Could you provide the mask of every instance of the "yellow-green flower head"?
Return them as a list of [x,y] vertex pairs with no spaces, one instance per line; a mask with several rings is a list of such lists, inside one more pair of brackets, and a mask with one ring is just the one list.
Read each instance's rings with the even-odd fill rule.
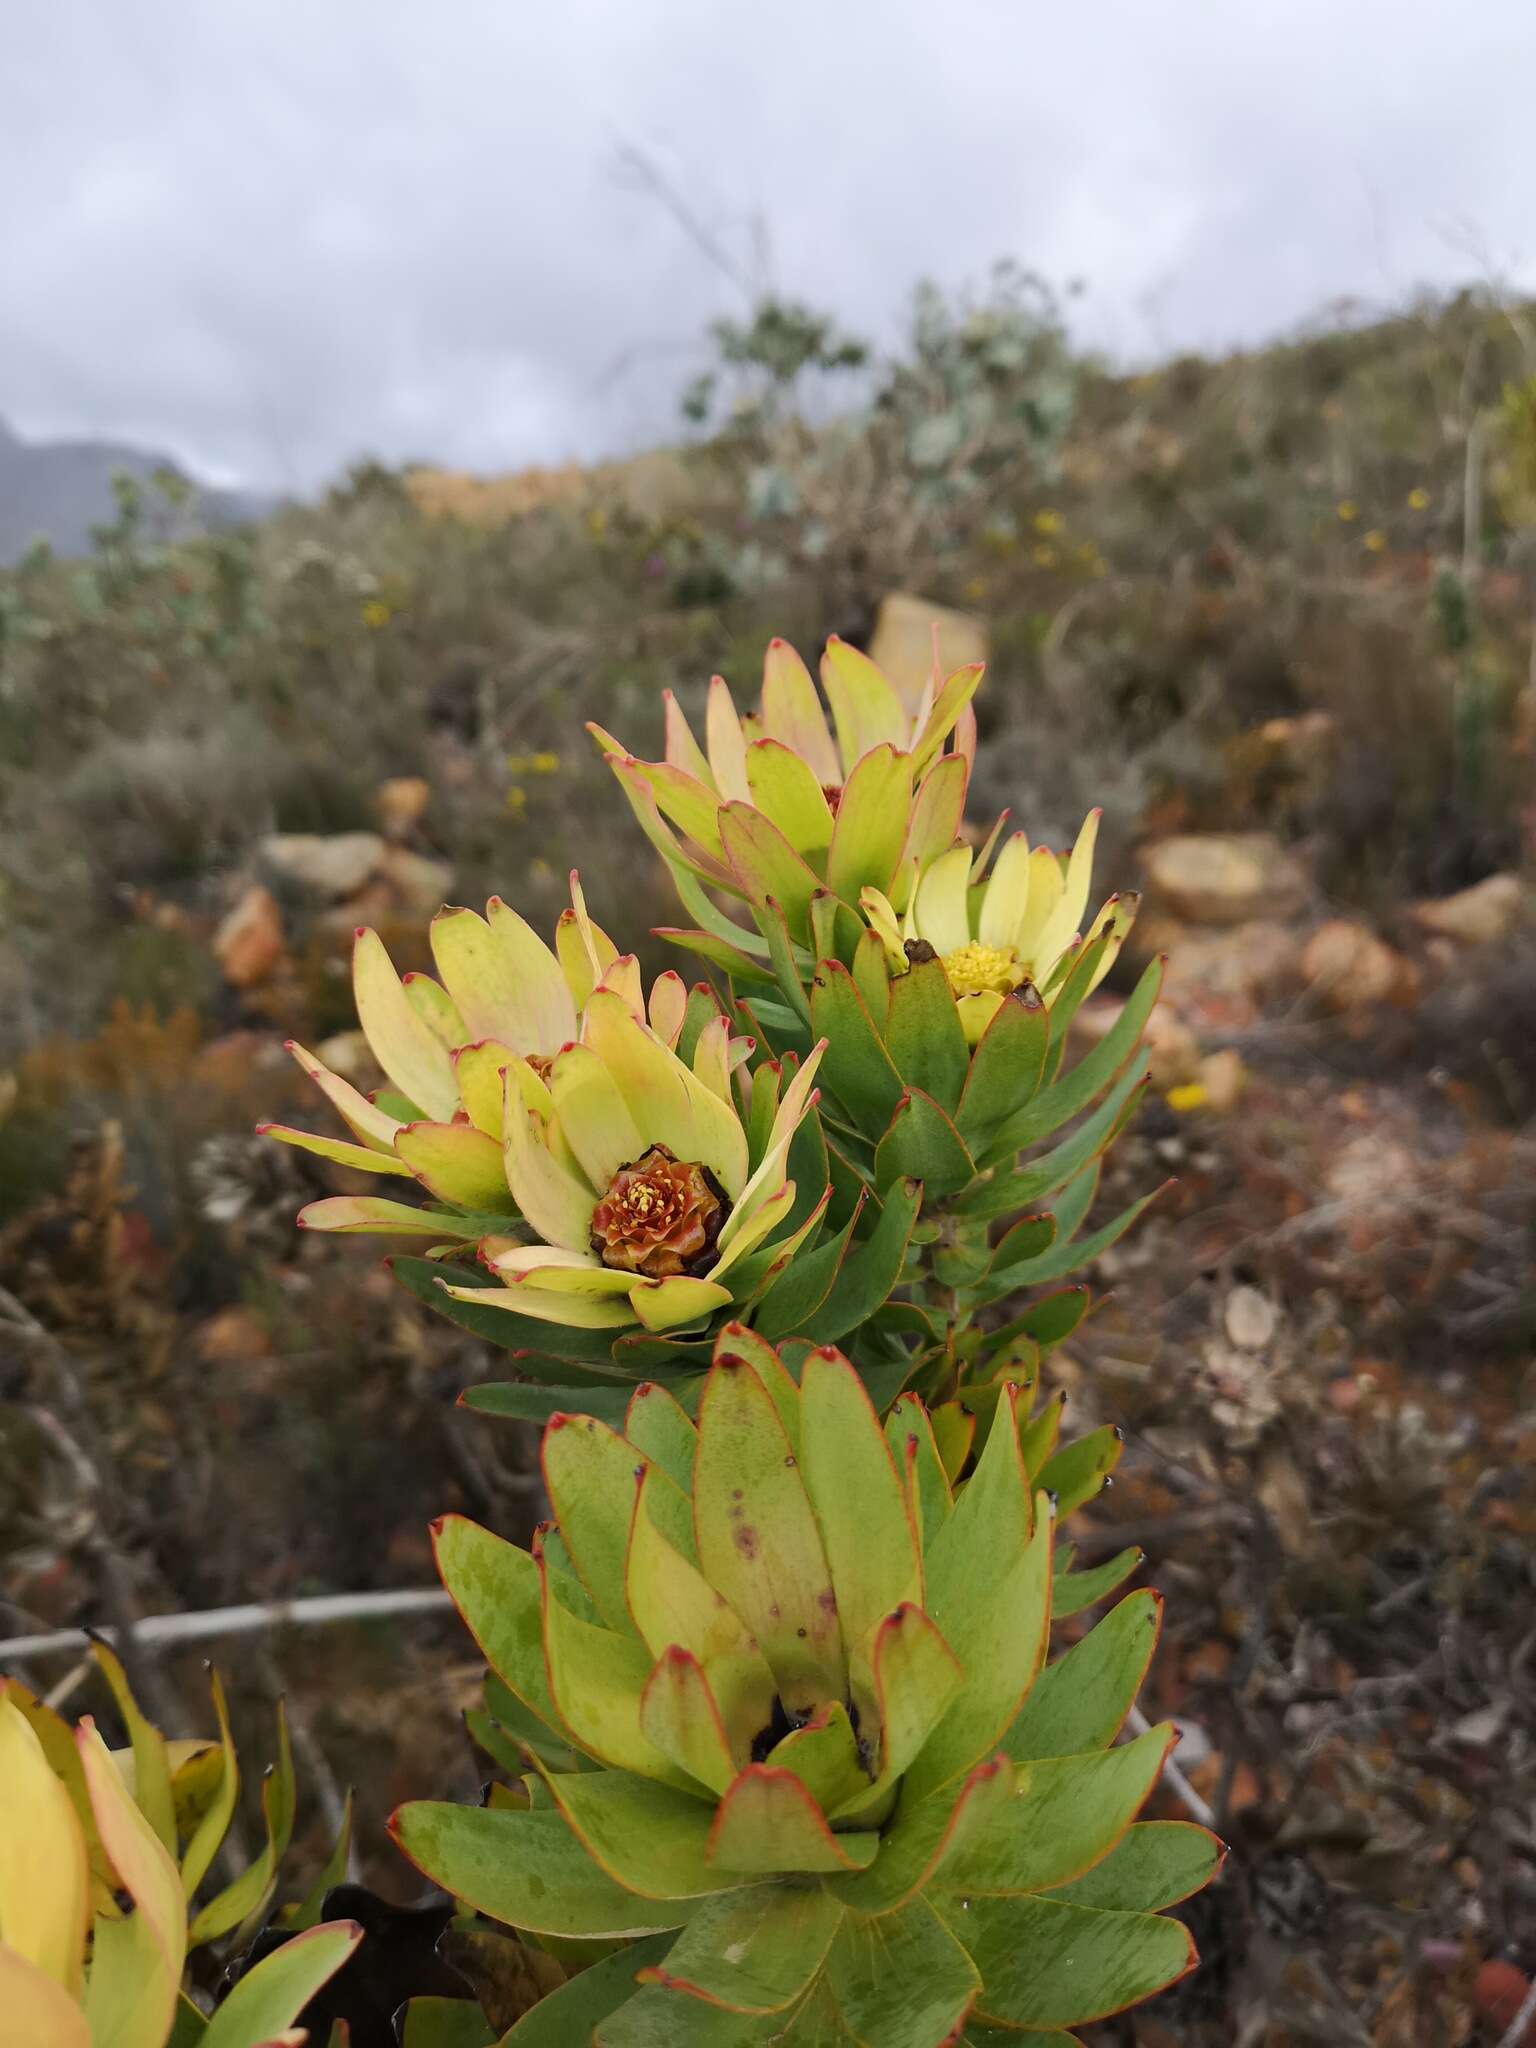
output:
[[822,1049],[818,1046],[783,1090],[756,1165],[735,1089],[777,1086],[778,1074],[767,1068],[748,1082],[733,1071],[738,1064],[723,1015],[704,1025],[688,1063],[612,988],[599,987],[585,1005],[580,1040],[563,1046],[541,1075],[528,1060],[509,1058],[504,1079],[505,1177],[517,1209],[540,1243],[488,1235],[479,1253],[506,1290],[443,1285],[454,1300],[591,1330],[669,1330],[697,1324],[762,1288],[818,1223],[824,1202],[781,1242],[770,1242],[796,1204],[796,1184],[785,1176],[790,1143],[815,1099],[812,1086]]
[[722,677],[711,681],[702,748],[670,692],[666,693],[666,758],[643,762],[597,725],[589,728],[612,765],[640,824],[670,866],[691,908],[698,909],[698,881],[760,905],[772,897],[799,937],[811,894],[827,888],[852,906],[866,885],[902,895],[902,878],[953,843],[960,827],[976,733],[969,705],[983,672],[977,664],[931,680],[912,702],[862,653],[834,636],[822,656],[821,677],[831,721],[804,662],[779,638],[767,648],[760,706],[742,717]]
[[[635,957],[622,954],[588,914],[577,875],[571,874],[572,908],[560,915],[553,950],[512,908],[493,897],[484,917],[466,908],[445,908],[431,921],[430,941],[439,979],[417,972],[399,976],[376,932],[359,928],[353,953],[353,984],[359,1024],[389,1087],[370,1098],[297,1043],[288,1048],[353,1133],[350,1141],[272,1124],[257,1126],[261,1133],[363,1172],[416,1180],[433,1196],[470,1211],[512,1217],[514,1206],[504,1167],[503,1073],[515,1062],[533,1090],[556,1052],[581,1035],[583,1009],[598,987],[614,992],[670,1046],[680,1037],[689,999],[686,986],[675,972],[658,977],[646,1001]],[[444,1235],[443,1219],[396,1202],[346,1197],[311,1204],[299,1218],[305,1228]],[[728,1055],[739,1064],[751,1043],[738,1039]]]
[[1131,1595],[1091,1649],[1047,1666],[1056,1519],[1022,1452],[1016,1387],[1005,1387],[972,1477],[960,1484],[918,1400],[904,1399],[883,1428],[855,1369],[835,1349],[796,1349],[798,1374],[751,1330],[727,1325],[693,1415],[657,1384],[635,1389],[621,1431],[584,1414],[555,1414],[543,1435],[542,1470],[554,1517],[525,1552],[456,1515],[435,1528],[438,1569],[517,1712],[528,1776],[497,1808],[408,1803],[389,1824],[404,1852],[456,1898],[507,1924],[552,1937],[623,1937],[638,1946],[549,1999],[542,2038],[625,2048],[670,2041],[878,2042],[880,2048],[940,2048],[976,2025],[1052,2035],[1164,1988],[1194,1962],[1189,1933],[1159,1910],[1207,1880],[1222,1854],[1213,1837],[1185,1823],[1136,1824],[1177,1733],[1167,1724],[1113,1747],[1157,1632],[1154,1596]]
[[960,845],[942,854],[923,870],[902,916],[882,891],[865,889],[860,907],[885,944],[893,974],[907,971],[910,944],[925,942],[940,956],[955,996],[968,1042],[976,1045],[1007,995],[1028,980],[1049,1006],[1062,987],[1073,962],[1102,937],[1106,942],[1091,974],[1090,989],[1104,979],[1134,919],[1139,899],[1134,896],[1111,896],[1086,932],[1083,927],[1100,812],[1090,812],[1066,864],[1046,847],[1031,848],[1023,832],[1006,839],[988,876],[984,875],[985,858]]

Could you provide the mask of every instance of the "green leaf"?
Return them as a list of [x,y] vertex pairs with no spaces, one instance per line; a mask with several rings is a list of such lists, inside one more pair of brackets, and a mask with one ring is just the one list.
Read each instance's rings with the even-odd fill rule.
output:
[[809,904],[821,885],[819,878],[765,815],[745,801],[723,803],[718,814],[721,837],[728,861],[754,906],[774,901],[782,908],[792,936],[803,945],[809,942]]
[[697,1445],[697,1428],[674,1396],[658,1383],[644,1381],[631,1395],[623,1421],[623,1435],[642,1454],[657,1465],[684,1491],[691,1491],[693,1463]]
[[474,1412],[520,1421],[544,1423],[556,1412],[576,1411],[594,1415],[616,1427],[622,1424],[634,1383],[628,1380],[616,1383],[538,1385],[522,1382],[492,1382],[468,1388],[459,1397],[459,1405]]
[[1111,1030],[1072,1068],[1000,1127],[988,1148],[983,1164],[1010,1157],[1060,1128],[1096,1100],[1134,1052],[1162,985],[1163,963],[1157,959],[1148,966]]
[[636,1973],[664,1959],[674,1938],[666,1934],[641,1940],[583,1969],[555,1992],[540,2000],[503,2038],[496,2048],[574,2048],[593,2039],[595,2029],[634,1996]]
[[823,1705],[808,1723],[795,1729],[778,1741],[764,1760],[769,1768],[793,1771],[825,1814],[834,1815],[844,1801],[868,1788],[869,1781],[859,1761],[858,1745],[846,1707],[839,1700]]
[[954,995],[941,960],[936,955],[916,961],[891,983],[885,1034],[886,1046],[904,1084],[933,1098],[949,1116],[954,1117],[970,1072],[971,1057]]
[[353,1920],[317,1925],[285,1942],[239,1979],[210,2018],[201,2048],[257,2048],[285,2032],[326,1982],[341,1968],[363,1939],[363,1928]]
[[1157,1912],[1182,1901],[1211,1881],[1226,1854],[1225,1847],[1212,1832],[1191,1822],[1153,1821],[1134,1823],[1110,1854],[1074,1883],[1050,1894],[1064,1902],[1095,1909],[1128,1912]]
[[794,1772],[754,1763],[737,1775],[717,1809],[709,1841],[708,1860],[715,1872],[767,1877],[788,1872],[812,1874],[859,1871],[868,1867],[881,1847],[879,1836],[873,1832],[833,1833],[805,1784]]
[[704,931],[663,926],[654,928],[654,936],[692,953],[724,971],[733,980],[757,985],[776,986],[776,975],[724,937]]
[[928,1199],[939,1200],[970,1184],[976,1168],[952,1121],[931,1097],[914,1088],[903,1095],[875,1152],[875,1183],[881,1193],[897,1178],[905,1175],[922,1182]]
[[[643,1987],[601,2023],[591,2038],[598,2048],[769,2048],[769,2044],[801,2045],[795,2015],[774,2014],[762,2015],[731,2014],[695,1998],[654,1985]],[[559,2048],[577,2048],[578,2037],[562,2038]]]
[[884,1192],[884,1207],[872,1235],[848,1254],[826,1301],[802,1323],[801,1334],[817,1344],[833,1343],[863,1323],[888,1300],[901,1279],[911,1235],[921,1203],[921,1189],[914,1180],[896,1180]]
[[822,1701],[845,1694],[846,1670],[830,1569],[803,1478],[772,1397],[755,1370],[721,1364],[711,1376],[701,1404],[694,1481],[694,1512],[700,1570],[755,1639],[778,1682],[785,1709],[792,1714],[811,1711]]
[[828,887],[848,904],[856,904],[862,888],[869,886],[888,891],[900,860],[911,805],[912,765],[910,756],[885,741],[862,755],[853,766],[842,790],[828,855]]
[[[697,1798],[621,1771],[549,1776],[545,1780],[570,1831],[612,1881],[640,1895],[630,1906],[645,1931],[682,1922],[668,1917],[678,1902],[733,1888],[739,1881],[711,1867],[706,1859],[714,1808]],[[657,1900],[669,1902],[660,1909],[650,1902]]]
[[[580,1414],[552,1417],[541,1442],[541,1464],[551,1508],[582,1581],[607,1627],[622,1635],[633,1630],[625,1592],[626,1563],[637,1476],[648,1468],[627,1439],[595,1417]],[[659,1526],[686,1555],[691,1551],[692,1525],[686,1497],[665,1471],[652,1467],[646,1500]]]
[[1043,1256],[1055,1241],[1059,1223],[1055,1215],[1029,1215],[1021,1218],[1006,1230],[994,1249],[989,1264],[989,1270],[1005,1272],[1015,1265]]
[[811,1030],[815,1038],[829,1041],[819,1076],[859,1130],[874,1139],[884,1132],[903,1093],[903,1084],[849,971],[836,961],[820,962],[810,992]]
[[[971,1553],[971,1572],[977,1584],[964,1596],[957,1596],[952,1576],[947,1578],[941,1598],[935,1599],[930,1571],[929,1609],[949,1646],[965,1670],[965,1685],[908,1772],[905,1789],[910,1797],[948,1783],[994,1749],[1016,1717],[1043,1661],[1049,1628],[1050,1564],[1055,1525],[1049,1513],[1039,1512],[1028,1544],[999,1575],[975,1568],[980,1551]],[[991,1437],[1007,1439],[1017,1457],[1016,1427],[1000,1413]],[[956,1526],[965,1504],[964,1498],[939,1538],[941,1543]]]
[[1055,1580],[1052,1607],[1053,1621],[1065,1620],[1093,1605],[1118,1588],[1145,1560],[1145,1553],[1136,1546],[1122,1551],[1102,1565],[1079,1572],[1061,1572]]
[[[533,1933],[591,1938],[650,1934],[681,1925],[689,1912],[685,1903],[637,1897],[604,1871],[576,1838],[561,1811],[477,1809],[441,1802],[415,1801],[398,1808],[388,1827],[401,1850],[433,1883],[492,1919]],[[708,1813],[694,1801],[685,1802],[700,1816],[707,1833]],[[599,1785],[608,1781],[595,1774],[581,1782]],[[702,1835],[698,1865],[702,1873]]]
[[1102,1104],[1063,1144],[1011,1173],[998,1172],[955,1203],[957,1211],[968,1216],[990,1218],[1044,1198],[1066,1185],[1108,1146],[1145,1084],[1145,1058],[1133,1058]]
[[1017,1762],[1061,1757],[1106,1747],[1116,1737],[1138,1693],[1158,1638],[1162,1605],[1158,1594],[1144,1589],[1123,1600],[1078,1643],[1043,1670],[1004,1741],[1004,1749]]
[[327,1893],[346,1879],[349,1866],[353,1824],[353,1793],[350,1787],[345,1796],[341,1821],[325,1863],[302,1900],[283,1916],[283,1924],[298,1933],[319,1924]]
[[437,1570],[463,1621],[493,1670],[519,1702],[563,1742],[569,1741],[548,1690],[542,1622],[540,1574],[535,1560],[526,1552],[461,1515],[447,1515],[434,1524],[433,1537]]
[[756,909],[758,924],[766,940],[777,986],[785,997],[787,1005],[802,1026],[809,1026],[810,1014],[794,944],[784,912],[776,900],[770,897]]
[[900,1468],[905,1472],[910,1458],[920,1540],[926,1551],[953,1509],[953,1497],[927,1411],[916,1396],[901,1395],[889,1411],[885,1426],[887,1439]]
[[1041,1080],[1050,1031],[1050,1017],[1035,989],[1026,982],[1003,1001],[971,1056],[969,1071],[956,1114],[957,1126],[969,1146],[985,1146],[1006,1121],[1021,1114],[1034,1097]]
[[972,1837],[946,1860],[942,1874],[945,1887],[966,1896],[1036,1894],[1071,1882],[1106,1857],[1126,1832],[1153,1789],[1177,1732],[1165,1724],[1120,1747],[1020,1765],[1016,1795],[994,1826]]
[[1117,1426],[1107,1424],[1058,1450],[1043,1466],[1035,1480],[1036,1487],[1055,1496],[1058,1521],[1104,1489],[1104,1483],[1124,1453],[1124,1438]]
[[139,1709],[122,1663],[115,1650],[100,1637],[92,1641],[92,1655],[105,1676],[130,1739],[134,1765],[134,1801],[162,1845],[175,1857],[177,1840],[171,1780],[165,1738]]
[[207,2028],[207,2018],[183,1991],[179,1993],[170,2033],[163,2048],[199,2048],[205,2037]]
[[[1077,1241],[1059,1239],[1051,1249],[1040,1257],[1011,1268],[1005,1275],[993,1275],[987,1284],[993,1299],[997,1293],[1054,1281],[1096,1260],[1123,1236],[1170,1183],[1165,1184],[1136,1201],[1108,1224],[1088,1237]],[[1059,1223],[1062,1204],[1058,1204],[1057,1213]]]
[[[584,1363],[594,1372],[594,1385],[612,1384],[618,1375],[612,1369],[602,1370],[609,1358],[604,1332],[530,1318],[508,1308],[483,1307],[447,1296],[441,1283],[447,1278],[453,1284],[486,1289],[504,1297],[509,1292],[489,1276],[427,1260],[401,1256],[387,1261],[392,1275],[419,1301],[484,1341],[500,1348],[526,1348],[529,1352],[578,1365]],[[587,1375],[562,1368],[562,1378],[580,1383]]]
[[222,1766],[214,1794],[187,1842],[181,1865],[183,1890],[189,1899],[196,1893],[227,1833],[239,1794],[239,1765],[230,1729],[224,1688],[217,1671],[210,1672],[211,1691],[219,1731]]
[[843,1639],[851,1657],[862,1653],[875,1628],[894,1610],[922,1598],[922,1569],[918,1541],[905,1491],[869,1397],[854,1368],[836,1351],[820,1350],[807,1356],[801,1379],[802,1438],[799,1469],[820,1533],[832,1580]]
[[637,1981],[658,1984],[734,2013],[780,2013],[800,1996],[820,1969],[844,1916],[844,1908],[820,1887],[765,1883],[705,1901],[676,1941],[664,1964],[647,1967]]
[[1086,1285],[1080,1284],[1037,1300],[1012,1322],[988,1336],[988,1351],[1003,1352],[1019,1338],[1028,1338],[1044,1352],[1050,1350],[1070,1336],[1085,1318],[1092,1304],[1092,1297]]
[[1176,1920],[1148,1915],[1097,1912],[1048,1899],[975,1898],[964,1912],[958,1896],[936,1902],[953,1932],[964,1941],[983,1978],[983,1990],[977,2002],[977,2018],[1016,2026],[1065,2027],[1106,2016],[1151,1997],[1189,1972],[1197,1960],[1189,1932]]
[[861,1915],[886,1915],[924,1890],[949,1856],[996,1823],[1014,1796],[1015,1769],[1001,1754],[978,1765],[958,1784],[950,1784],[924,1797],[909,1798],[905,1791],[897,1814],[880,1841],[880,1853],[868,1870],[827,1878],[827,1889]]
[[892,1913],[872,1919],[850,1917],[844,1921],[827,1961],[828,1984],[849,2029],[857,2042],[878,2043],[880,2048],[928,2048],[950,2038],[971,2007],[980,1988],[980,1976],[965,1949],[925,1900],[918,1896]]
[[863,1195],[837,1236],[794,1258],[767,1290],[757,1308],[754,1319],[758,1333],[775,1343],[802,1328],[830,1294],[844,1261],[850,1239],[862,1213]]
[[411,1999],[404,2010],[401,2048],[496,2048],[496,2036],[478,2003],[462,1999],[424,1996]]
[[188,1930],[188,1948],[220,1937],[235,1928],[251,1933],[264,1914],[276,1885],[278,1868],[291,1840],[295,1811],[296,1785],[285,1711],[281,1698],[277,1704],[278,1761],[268,1769],[262,1784],[261,1803],[267,1839],[255,1861],[197,1913]]

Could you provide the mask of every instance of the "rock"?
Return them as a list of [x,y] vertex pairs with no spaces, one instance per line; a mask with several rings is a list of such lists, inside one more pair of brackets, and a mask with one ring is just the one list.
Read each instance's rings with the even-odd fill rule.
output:
[[989,659],[989,636],[985,625],[976,618],[905,592],[892,592],[881,600],[874,634],[867,651],[872,661],[885,673],[911,707],[915,708],[931,675],[933,662],[932,628],[938,624],[940,668],[946,676],[961,667]]
[[421,821],[431,797],[431,786],[424,777],[393,777],[380,784],[375,794],[375,807],[384,836],[391,841],[401,841],[408,838]]
[[1506,936],[1529,907],[1524,886],[1516,875],[1501,872],[1448,897],[1424,901],[1413,906],[1410,914],[1419,926],[1432,934],[1466,944],[1490,944]]
[[1204,1106],[1215,1114],[1226,1114],[1235,1109],[1248,1083],[1248,1069],[1236,1049],[1227,1048],[1204,1056],[1199,1063],[1197,1083],[1204,1091]]
[[1301,973],[1307,985],[1326,1007],[1339,1015],[1353,1015],[1386,1002],[1406,1004],[1418,994],[1419,974],[1413,963],[1364,926],[1341,918],[1323,923],[1308,941],[1301,957]]
[[1270,834],[1192,834],[1169,837],[1144,849],[1142,859],[1154,905],[1198,925],[1235,926],[1251,920],[1285,918],[1300,908],[1306,893],[1306,877],[1298,861]]
[[376,1072],[376,1063],[364,1033],[359,1029],[350,1029],[329,1036],[316,1047],[316,1056],[330,1071],[355,1084]]
[[1164,914],[1139,918],[1127,944],[1137,958],[1145,960],[1160,952],[1168,957],[1165,999],[1208,1027],[1234,1030],[1252,1023],[1267,999],[1297,978],[1302,938],[1291,928],[1265,919],[1215,931],[1187,924]]
[[271,872],[333,903],[357,894],[380,867],[386,852],[385,842],[378,833],[360,831],[326,835],[304,834],[272,834],[261,841],[257,856]]
[[1238,1285],[1228,1296],[1223,1309],[1223,1322],[1227,1337],[1234,1346],[1247,1351],[1262,1351],[1269,1345],[1278,1326],[1279,1312],[1273,1301],[1259,1289],[1251,1285]]
[[217,929],[211,946],[226,981],[233,987],[243,989],[258,986],[272,977],[284,954],[284,934],[280,908],[269,890],[257,883],[248,887]]
[[411,921],[425,921],[444,905],[453,886],[454,872],[451,865],[410,851],[397,845],[386,848],[378,868],[378,878],[394,899],[397,915]]

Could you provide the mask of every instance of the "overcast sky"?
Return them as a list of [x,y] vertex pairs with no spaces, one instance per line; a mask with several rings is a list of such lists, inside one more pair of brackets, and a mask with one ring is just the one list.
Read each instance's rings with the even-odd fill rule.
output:
[[0,416],[30,435],[104,435],[163,447],[212,478],[302,490],[364,452],[491,470],[618,449],[669,433],[704,321],[741,301],[661,206],[618,172],[621,151],[639,144],[676,184],[733,261],[750,268],[760,221],[772,283],[887,338],[918,275],[962,287],[1004,254],[1089,287],[1074,316],[1085,337],[1129,359],[1268,336],[1341,294],[1388,302],[1416,284],[1494,272],[1536,288],[1536,6],[1526,0],[784,0],[768,7],[666,0],[10,0],[0,70]]

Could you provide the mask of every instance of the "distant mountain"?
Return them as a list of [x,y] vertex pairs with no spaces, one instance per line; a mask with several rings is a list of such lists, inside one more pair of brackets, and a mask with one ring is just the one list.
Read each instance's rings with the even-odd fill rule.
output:
[[[146,480],[158,469],[179,469],[171,459],[143,449],[101,441],[28,442],[20,437],[0,418],[0,566],[15,562],[36,539],[45,538],[60,554],[75,555],[90,551],[90,527],[114,516],[110,477],[121,471]],[[268,496],[198,486],[194,523],[208,530],[264,516],[277,502]]]

